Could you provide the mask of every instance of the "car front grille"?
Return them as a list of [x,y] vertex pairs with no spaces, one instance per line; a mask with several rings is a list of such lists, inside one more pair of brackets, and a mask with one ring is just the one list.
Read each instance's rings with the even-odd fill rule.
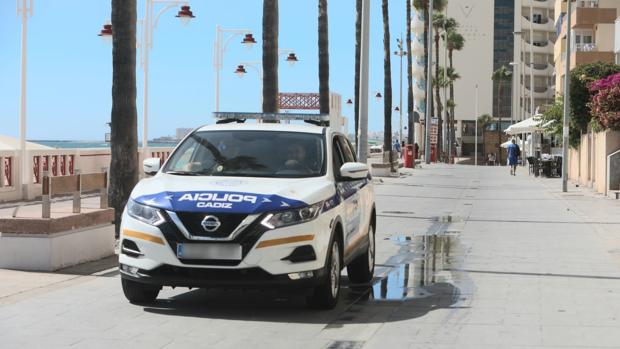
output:
[[[206,244],[223,244],[234,243],[242,246],[242,260],[245,258],[252,248],[267,229],[260,223],[264,216],[260,216],[252,222],[230,241],[210,241],[190,240],[180,231],[178,226],[173,221],[165,210],[163,214],[167,221],[158,227],[164,236],[174,254],[176,255],[177,243]],[[183,259],[179,258],[179,261],[184,264],[224,266],[235,266],[240,264],[241,260],[201,260]],[[205,214],[202,212],[200,222],[204,219]],[[244,218],[239,219],[243,220]]]
[[[215,238],[225,238],[231,235],[240,224],[247,216],[246,214],[206,213],[184,212],[176,212],[177,215],[189,233],[193,236]],[[206,231],[202,226],[202,221],[209,216],[215,217],[220,221],[220,226],[215,231],[211,232]]]

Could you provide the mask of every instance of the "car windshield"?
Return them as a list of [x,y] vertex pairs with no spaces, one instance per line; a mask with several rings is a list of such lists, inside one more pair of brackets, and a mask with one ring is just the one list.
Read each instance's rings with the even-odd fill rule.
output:
[[263,131],[247,131],[229,130],[227,131],[205,131],[193,133],[176,149],[164,168],[164,172],[172,175],[271,177],[294,178],[319,176],[325,173],[325,154],[324,137],[320,134],[293,132]]

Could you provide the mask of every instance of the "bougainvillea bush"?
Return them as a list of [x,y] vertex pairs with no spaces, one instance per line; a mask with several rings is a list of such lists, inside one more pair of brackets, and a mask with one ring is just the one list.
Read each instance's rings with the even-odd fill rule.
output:
[[591,111],[592,116],[604,127],[614,130],[620,130],[620,73],[616,73],[605,78],[597,80],[590,84],[589,89],[593,96],[591,101],[588,105]]

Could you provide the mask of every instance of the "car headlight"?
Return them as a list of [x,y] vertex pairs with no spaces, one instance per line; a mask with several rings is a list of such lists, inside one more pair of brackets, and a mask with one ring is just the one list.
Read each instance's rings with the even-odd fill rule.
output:
[[165,222],[165,219],[161,213],[159,209],[144,205],[138,203],[131,199],[127,203],[127,211],[128,215],[145,223],[152,225],[157,226]]
[[280,228],[281,227],[303,223],[313,220],[318,216],[323,206],[323,201],[318,203],[300,208],[268,214],[261,222],[262,225],[270,229]]

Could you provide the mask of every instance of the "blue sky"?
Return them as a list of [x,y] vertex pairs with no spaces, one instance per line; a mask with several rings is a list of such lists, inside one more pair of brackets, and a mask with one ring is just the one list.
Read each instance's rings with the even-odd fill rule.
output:
[[[101,140],[108,128],[111,106],[111,79],[112,75],[111,44],[104,43],[96,34],[110,17],[111,0],[34,0],[34,15],[28,20],[28,124],[27,139],[42,139]],[[173,135],[176,127],[192,127],[212,122],[211,113],[214,108],[214,90],[213,47],[216,24],[226,28],[250,28],[259,42],[250,52],[237,43],[241,38],[234,39],[225,55],[221,83],[221,110],[259,111],[261,82],[256,71],[249,69],[246,76],[240,80],[233,72],[239,61],[259,61],[261,57],[261,39],[262,0],[194,0],[189,2],[196,17],[186,28],[174,17],[176,9],[170,10],[162,15],[154,35],[154,45],[150,55],[149,90],[149,138]],[[293,48],[301,61],[291,68],[281,60],[279,78],[280,92],[318,92],[317,0],[280,0],[280,48]],[[16,14],[15,1],[0,1],[0,135],[18,136],[19,130],[19,104],[21,19]],[[355,0],[330,0],[329,5],[330,89],[342,95],[343,101],[353,97]],[[380,0],[371,0],[370,95],[383,90],[383,32]],[[391,0],[390,5],[391,47],[395,50],[397,37],[405,31],[405,0]],[[383,130],[383,101],[377,102],[373,97],[370,101],[369,130]],[[143,72],[138,64],[137,79],[138,132],[141,133]],[[398,105],[399,57],[392,56],[393,104]],[[349,117],[352,132],[353,107],[343,106],[343,114]],[[138,0],[138,18],[143,18],[144,0]],[[399,114],[393,113],[393,125],[397,127]]]

